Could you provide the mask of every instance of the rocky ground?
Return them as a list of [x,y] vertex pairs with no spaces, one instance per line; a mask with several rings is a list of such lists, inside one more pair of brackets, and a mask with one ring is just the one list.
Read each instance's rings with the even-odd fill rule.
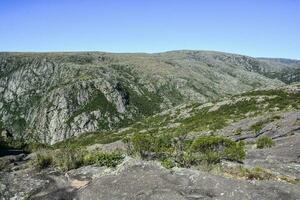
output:
[[125,199],[191,199],[278,199],[299,199],[300,193],[299,186],[281,181],[268,180],[264,181],[252,180],[241,180],[219,175],[214,175],[208,172],[194,169],[174,168],[171,170],[167,170],[157,163],[138,160],[127,157],[124,162],[115,169],[110,169],[103,167],[98,167],[88,166],[62,173],[52,169],[48,169],[38,172],[31,170],[19,170],[9,173],[1,172],[1,190],[3,194],[3,199],[47,199],[51,200],[58,199]]

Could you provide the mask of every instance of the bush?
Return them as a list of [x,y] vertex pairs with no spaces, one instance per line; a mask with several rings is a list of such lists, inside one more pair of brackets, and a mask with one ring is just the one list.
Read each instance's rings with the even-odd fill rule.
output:
[[117,152],[109,153],[95,152],[97,153],[89,153],[84,156],[84,163],[87,165],[95,164],[99,166],[115,167],[119,164],[121,163],[124,158],[124,157],[121,153]]
[[144,159],[149,156],[148,155],[149,153],[154,151],[152,144],[154,143],[154,138],[147,134],[134,134],[131,140],[133,148],[133,152],[137,153],[142,157],[140,158]]
[[257,143],[257,148],[261,149],[265,148],[269,148],[273,146],[274,146],[275,143],[273,142],[275,141],[271,140],[273,139],[267,136],[263,136],[263,137],[258,138]]
[[43,169],[48,167],[53,164],[53,156],[51,152],[49,151],[40,151],[36,153],[36,157],[34,161],[33,161],[35,166],[40,169]]
[[241,161],[245,159],[246,154],[245,150],[245,146],[244,142],[234,142],[228,147],[224,150],[224,157],[229,160],[237,161]]
[[172,150],[172,140],[171,136],[167,135],[154,136],[149,134],[141,134],[137,133],[139,134],[134,134],[131,140],[132,145],[133,149],[133,153],[136,153],[140,155],[142,159],[157,158],[161,159],[167,157],[171,154]]
[[84,152],[80,150],[60,149],[56,150],[40,150],[36,153],[36,157],[33,163],[37,168],[41,169],[46,168],[50,166],[55,166],[59,168],[60,170],[64,171],[68,171],[68,170],[77,168],[83,165],[83,158]]
[[214,164],[219,163],[221,159],[226,159],[234,161],[240,161],[244,159],[245,158],[245,154],[244,143],[239,142],[235,142],[227,138],[219,136],[201,136],[193,142],[190,148],[190,152],[198,157],[199,158],[195,160],[199,165],[199,162],[203,162],[207,164]]
[[80,167],[84,164],[84,156],[86,153],[86,152],[80,149],[72,149],[66,148],[64,149],[60,149],[53,152],[55,152],[53,158],[54,165],[63,171],[66,171]]
[[257,122],[250,127],[251,130],[254,131],[255,134],[259,132],[263,127],[263,125],[267,122],[263,121],[258,121],[260,122]]
[[172,159],[168,158],[169,159],[165,159],[161,161],[162,167],[163,165],[166,169],[170,169],[176,166],[176,165],[174,161]]

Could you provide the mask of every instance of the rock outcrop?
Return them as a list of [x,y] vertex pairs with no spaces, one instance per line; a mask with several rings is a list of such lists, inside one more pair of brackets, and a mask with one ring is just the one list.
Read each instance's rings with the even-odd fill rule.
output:
[[178,168],[167,170],[155,162],[148,162],[127,158],[122,164],[115,169],[110,169],[102,167],[97,167],[89,166],[70,171],[64,174],[53,169],[49,169],[38,172],[22,170],[12,174],[5,173],[1,172],[1,178],[0,191],[5,198],[26,199],[25,198],[50,200],[61,199],[72,200],[70,199],[82,200],[89,199],[93,200],[130,199],[161,200],[178,199],[182,200],[203,199],[234,199],[238,200],[243,199],[279,199],[283,200],[287,199],[296,200],[300,195],[300,191],[298,186],[283,182],[267,180],[266,181],[248,180],[239,180],[212,174],[201,170]]

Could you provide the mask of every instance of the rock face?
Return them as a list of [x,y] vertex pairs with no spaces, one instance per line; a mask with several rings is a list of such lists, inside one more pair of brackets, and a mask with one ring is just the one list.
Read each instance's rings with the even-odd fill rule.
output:
[[62,140],[88,132],[102,131],[109,130],[127,125],[133,121],[183,102],[192,101],[204,102],[228,95],[250,90],[255,88],[284,85],[281,81],[268,78],[257,68],[265,69],[272,66],[267,64],[267,62],[244,56],[213,52],[180,51],[158,54],[116,54],[91,52],[87,53],[0,53],[0,130],[6,129],[16,138],[21,138],[25,140],[34,140],[52,144]]
[[117,169],[111,169],[89,166],[70,171],[65,174],[49,169],[37,173],[32,171],[19,171],[11,174],[5,173],[1,173],[1,178],[0,191],[5,191],[2,196],[8,199],[13,197],[17,199],[42,199],[46,200],[65,199],[85,200],[86,199],[94,200],[129,199],[161,200],[178,199],[182,200],[205,199],[234,199],[238,200],[243,199],[284,199],[296,200],[300,195],[299,186],[277,181],[257,181],[237,180],[211,174],[207,172],[191,169],[176,168],[172,170],[168,170],[161,167],[158,163],[136,160],[128,157]]

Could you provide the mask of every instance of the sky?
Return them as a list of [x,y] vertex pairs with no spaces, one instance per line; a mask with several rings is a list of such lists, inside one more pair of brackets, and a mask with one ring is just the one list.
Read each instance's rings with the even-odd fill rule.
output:
[[150,53],[184,49],[197,50],[211,50],[235,53],[258,57],[275,57],[300,59],[300,0],[0,0],[0,51],[97,51],[120,52],[146,52]]

